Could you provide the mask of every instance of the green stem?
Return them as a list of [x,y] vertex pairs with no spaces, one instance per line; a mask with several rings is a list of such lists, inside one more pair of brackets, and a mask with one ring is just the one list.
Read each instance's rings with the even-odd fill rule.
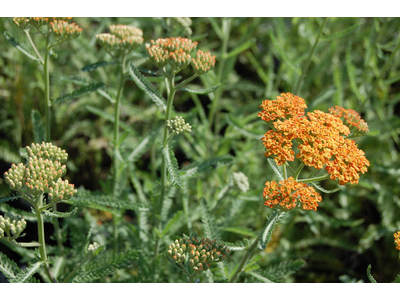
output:
[[[169,120],[171,116],[173,100],[176,92],[174,85],[174,75],[165,78],[167,89],[168,98],[167,99],[167,106],[165,120],[163,138],[163,146],[168,149],[168,143],[167,145],[168,137],[168,133],[167,120]],[[162,207],[165,196],[166,189],[167,169],[166,163],[163,155],[162,157],[161,172],[161,188],[160,199],[157,207],[156,216],[156,228],[161,229],[161,221],[159,217],[160,212]],[[155,245],[154,257],[157,257],[159,252],[160,239],[157,238]]]
[[296,182],[297,180],[299,175],[305,165],[302,161],[301,163],[295,171],[294,175]]
[[39,247],[40,245],[40,243],[36,242],[20,242],[12,241],[11,243],[16,245],[20,247]]
[[[223,19],[223,29],[222,46],[218,70],[217,79],[216,83],[220,83],[222,79],[223,72],[226,59],[227,49],[230,31],[230,25],[231,21],[228,17],[228,19]],[[218,106],[219,99],[222,94],[222,88],[221,88],[216,91],[214,100],[212,101],[210,113],[208,121],[209,121],[209,130],[211,131],[213,124],[214,119],[216,114],[217,114]]]
[[177,90],[186,84],[190,82],[199,76],[198,74],[195,74],[193,75],[187,79],[183,81],[176,86],[175,85],[175,90]]
[[[115,104],[114,125],[114,149],[112,165],[113,165],[113,180],[114,178],[113,187],[113,197],[116,198],[116,187],[118,179],[118,171],[119,167],[117,155],[118,150],[119,146],[118,147],[119,139],[119,109],[120,101],[122,97],[124,85],[125,65],[126,56],[127,55],[123,54],[121,63],[120,68],[120,78],[118,90]],[[115,253],[119,252],[118,251],[118,225],[117,227],[118,220],[116,214],[113,217],[113,227],[114,249]]]
[[294,93],[296,96],[301,90],[301,85],[305,75],[307,73],[309,66],[311,62],[311,59],[313,55],[320,38],[320,37],[327,22],[328,18],[326,17],[323,22],[323,23],[320,28],[318,35],[311,50],[306,62],[306,64],[304,70],[301,74],[300,78],[298,80]]
[[40,256],[42,261],[44,262],[46,275],[48,276],[49,280],[53,282],[57,282],[57,281],[51,273],[50,270],[49,265],[47,261],[47,256],[45,240],[44,223],[42,213],[40,209],[43,203],[43,194],[39,194],[36,199],[36,203],[34,207],[35,209],[37,219],[38,229],[39,245],[40,243],[39,250]]
[[331,178],[330,177],[330,175],[328,174],[318,177],[316,177],[305,179],[296,180],[298,181],[296,182],[308,183],[320,181],[327,179]]
[[30,30],[26,29],[24,31],[27,36],[30,43],[36,54],[42,65],[44,64],[43,58],[42,58],[33,41],[29,33],[29,31]]
[[86,256],[85,258],[69,275],[64,279],[63,283],[68,283],[69,281],[83,265],[85,263],[93,257],[93,254]]
[[49,70],[49,49],[48,47],[50,36],[49,32],[46,36],[46,48],[45,53],[44,64],[45,96],[45,116],[46,138],[46,142],[50,142],[51,141],[50,118],[50,106],[51,108],[50,91]]
[[233,283],[235,282],[238,275],[242,272],[245,265],[252,255],[257,246],[259,240],[261,236],[259,236],[247,250],[245,255],[239,265],[235,272],[232,276],[229,281],[229,283]]
[[283,167],[283,171],[284,179],[287,180],[287,171],[286,164],[284,164]]

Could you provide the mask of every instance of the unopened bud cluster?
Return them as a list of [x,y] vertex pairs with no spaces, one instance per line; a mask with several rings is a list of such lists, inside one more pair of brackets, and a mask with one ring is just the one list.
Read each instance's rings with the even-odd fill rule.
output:
[[213,68],[214,68],[216,60],[215,59],[215,55],[211,55],[210,52],[203,52],[202,50],[198,50],[197,53],[196,58],[193,58],[191,61],[192,66],[194,70],[197,74],[201,75],[208,72],[209,71]]
[[215,64],[215,56],[211,56],[209,52],[204,53],[200,49],[195,60],[191,57],[190,53],[195,50],[197,46],[197,42],[194,42],[186,38],[178,37],[176,38],[157,39],[156,41],[152,40],[150,45],[147,49],[150,60],[151,61],[160,68],[162,68],[168,64],[175,70],[179,71],[192,63],[196,73],[200,75],[209,71]]
[[18,165],[13,164],[11,168],[5,173],[5,180],[12,190],[20,190],[29,194],[36,196],[44,193],[48,193],[49,199],[55,203],[60,201],[69,199],[77,193],[73,185],[69,184],[67,180],[64,181],[60,178],[66,173],[66,166],[61,164],[67,159],[67,153],[59,148],[49,143],[43,143],[41,144],[32,144],[31,147],[27,146],[28,160],[26,164],[19,163]]
[[189,123],[185,123],[185,120],[180,116],[176,116],[175,119],[173,119],[167,120],[167,126],[170,130],[176,134],[180,134],[181,132],[185,132],[190,133],[191,131],[191,127]]
[[96,35],[96,39],[99,44],[109,53],[114,50],[123,50],[129,52],[135,49],[143,43],[143,33],[141,29],[132,26],[122,25],[110,25],[109,29],[111,33],[103,33]]
[[73,39],[79,37],[82,32],[82,30],[77,24],[73,23],[68,23],[67,21],[63,20],[53,20],[55,21],[49,23],[51,27],[53,32],[57,38],[62,40]]
[[209,240],[207,237],[200,240],[197,237],[193,236],[189,238],[182,238],[176,241],[169,246],[169,249],[166,254],[176,263],[186,264],[191,274],[192,273],[200,273],[207,270],[210,266],[211,263],[217,263],[223,261],[226,257],[229,251],[228,248],[214,240]]
[[20,235],[26,227],[27,224],[25,220],[21,217],[16,215],[10,214],[5,214],[5,216],[0,216],[0,238],[4,238],[8,240],[13,240],[19,237]]

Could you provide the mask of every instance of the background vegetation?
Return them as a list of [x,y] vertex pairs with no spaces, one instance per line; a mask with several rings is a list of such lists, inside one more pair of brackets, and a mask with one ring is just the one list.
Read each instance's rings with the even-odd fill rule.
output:
[[[164,224],[172,224],[161,245],[161,254],[176,237],[196,230],[200,236],[217,237],[223,241],[239,244],[245,238],[252,240],[260,233],[271,210],[263,205],[262,190],[267,180],[278,180],[265,158],[261,138],[268,128],[257,116],[262,99],[273,99],[282,92],[291,92],[305,99],[309,110],[319,109],[325,111],[336,105],[357,110],[368,123],[371,132],[356,141],[371,163],[368,173],[362,175],[358,185],[347,185],[335,193],[324,194],[317,212],[290,212],[278,225],[267,249],[254,255],[260,268],[250,269],[239,277],[241,282],[258,282],[279,269],[285,282],[344,282],[367,281],[366,268],[371,263],[373,276],[379,282],[391,282],[400,269],[398,253],[393,244],[393,233],[400,229],[400,138],[400,57],[399,18],[329,18],[308,66],[307,61],[324,18],[193,18],[190,26],[184,26],[172,18],[73,18],[84,29],[81,37],[59,46],[51,59],[51,94],[53,98],[72,92],[83,84],[101,82],[106,85],[102,92],[94,92],[58,105],[52,112],[52,140],[69,153],[67,178],[84,193],[108,193],[110,185],[113,127],[108,116],[113,115],[113,107],[103,92],[115,97],[118,79],[115,65],[110,65],[91,71],[81,70],[87,65],[111,58],[96,44],[95,35],[106,31],[110,24],[123,24],[137,26],[143,30],[145,43],[161,37],[181,36],[190,37],[217,57],[216,69],[192,82],[207,87],[222,83],[217,91],[208,95],[194,95],[178,90],[175,101],[175,110],[194,126],[191,134],[177,138],[174,148],[181,169],[192,163],[223,156],[219,161],[207,161],[206,173],[185,181],[183,188],[172,192],[161,213]],[[31,111],[37,109],[44,115],[42,68],[8,43],[1,33],[0,41],[0,173],[4,173],[12,163],[20,162],[19,149],[33,142]],[[128,134],[121,147],[123,153],[130,154],[140,145],[144,146],[134,157],[123,181],[124,199],[152,206],[158,185],[161,154],[158,150],[162,133],[154,130],[163,123],[163,113],[132,80],[126,80],[121,108],[121,126]],[[151,264],[154,233],[149,231],[150,215],[144,211],[127,210],[120,222],[119,250],[135,249],[142,250],[139,259],[126,271],[119,271],[113,276],[94,280],[138,282],[184,282],[184,276],[167,262],[163,255]],[[78,217],[61,220],[61,225],[70,258],[70,269],[76,262],[73,257],[83,244],[90,227],[94,225],[93,238],[112,249],[112,208],[80,207]],[[227,279],[243,255],[241,251],[233,252],[223,264],[202,277],[202,282]],[[23,32],[14,25],[11,18],[0,18],[0,33],[6,31],[27,45]],[[147,59],[144,45],[130,59],[136,66],[151,70],[157,70]],[[0,244],[0,251],[24,266],[28,252],[23,253]],[[248,178],[250,189],[245,193],[233,178],[233,172],[243,172]],[[0,206],[2,213],[11,207],[28,211],[24,203],[17,200]],[[0,197],[8,196],[11,191],[0,176]],[[53,226],[49,222],[47,226],[49,248],[57,244],[51,238]],[[306,265],[291,275],[301,262],[306,261]],[[39,49],[42,45],[39,37],[34,36]],[[58,209],[66,212],[70,206],[64,205]],[[140,144],[145,137],[150,137],[147,144]],[[153,82],[163,92],[163,84]],[[189,67],[182,76],[190,76]],[[212,223],[213,233],[207,231]],[[303,75],[302,85],[297,84]],[[211,222],[205,216],[213,216]]]

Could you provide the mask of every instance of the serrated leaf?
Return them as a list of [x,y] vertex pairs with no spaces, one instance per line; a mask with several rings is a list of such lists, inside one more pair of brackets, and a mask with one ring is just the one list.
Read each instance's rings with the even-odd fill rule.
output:
[[243,125],[244,124],[241,124],[237,118],[236,118],[231,114],[227,114],[226,117],[227,122],[235,128],[244,135],[250,138],[253,138],[259,140],[262,138],[263,134],[263,133],[253,130],[245,129]]
[[355,31],[356,30],[357,30],[360,24],[358,23],[356,23],[343,30],[332,34],[322,39],[321,38],[321,42],[330,41],[336,39],[342,38],[349,35]]
[[221,227],[220,230],[234,233],[247,236],[254,237],[255,237],[255,233],[245,228],[241,227]]
[[166,110],[166,102],[162,96],[161,96],[157,90],[140,72],[134,65],[133,63],[130,63],[128,67],[129,74],[130,74],[133,80],[137,85],[140,89],[142,89],[145,93],[149,95],[149,96],[155,104],[161,107],[165,110]]
[[370,282],[373,283],[377,283],[377,282],[374,278],[371,273],[371,265],[369,265],[367,269],[367,276]]
[[93,193],[82,188],[78,188],[78,195],[64,202],[69,204],[81,207],[88,207],[110,212],[116,213],[116,210],[124,209],[133,210],[148,210],[144,205],[132,202],[128,200],[113,197],[108,195],[98,194]]
[[210,93],[214,91],[220,87],[221,83],[218,84],[210,88],[206,89],[194,89],[187,87],[183,87],[179,89],[190,93],[191,93],[203,95]]
[[44,261],[39,261],[24,270],[23,270],[17,274],[16,274],[14,278],[9,281],[12,283],[23,283],[29,281],[29,280],[35,273],[39,271],[40,267],[44,264]]
[[202,197],[200,205],[201,215],[201,220],[203,224],[204,232],[206,237],[210,239],[215,239],[220,240],[221,238],[219,231],[216,225],[214,217],[211,213],[207,204],[206,200]]
[[201,162],[194,163],[185,168],[181,170],[181,177],[182,179],[186,179],[195,178],[203,174],[207,173],[216,169],[223,166],[229,165],[233,162],[234,158],[234,157],[228,154],[205,160]]
[[170,175],[170,177],[171,183],[177,187],[182,187],[182,178],[181,180],[178,163],[173,151],[170,149],[163,147],[162,152],[167,169]]
[[17,196],[12,196],[1,198],[0,199],[0,203],[4,203],[10,201],[12,201],[19,198],[21,196],[15,195]]
[[95,62],[97,63],[90,64],[82,68],[81,71],[85,72],[89,72],[94,70],[100,67],[104,67],[102,66],[117,64],[117,62],[113,62],[101,61],[99,62]]
[[340,187],[339,186],[336,188],[332,190],[327,190],[322,187],[321,186],[319,182],[311,182],[312,185],[317,189],[325,193],[334,193],[340,190]]
[[7,279],[12,280],[15,278],[15,273],[17,273],[21,272],[21,271],[16,263],[5,255],[4,253],[0,252],[0,273],[2,273]]
[[154,129],[136,146],[133,151],[129,154],[128,159],[129,162],[132,163],[136,162],[145,152],[155,139],[156,138],[160,128],[159,127]]
[[279,168],[274,159],[268,158],[267,159],[267,160],[274,172],[277,176],[279,180],[283,181],[284,179],[283,175],[279,169]]
[[105,84],[100,82],[99,83],[95,83],[89,84],[78,89],[71,93],[67,94],[64,95],[58,98],[54,101],[54,104],[58,104],[66,101],[69,100],[80,97],[84,95],[98,90],[105,87]]
[[33,126],[33,132],[34,142],[37,143],[41,143],[42,141],[46,141],[46,132],[45,127],[42,122],[41,116],[38,110],[32,109],[31,114],[31,118]]
[[263,276],[262,275],[255,272],[248,272],[246,273],[265,283],[274,283],[274,281],[272,281],[269,279]]
[[7,41],[24,54],[33,60],[41,62],[40,61],[40,59],[35,55],[29,51],[23,46],[20,44],[18,40],[17,40],[7,32],[4,32],[4,35]]
[[75,207],[72,211],[68,212],[64,212],[54,211],[53,212],[46,210],[43,211],[47,216],[59,218],[65,218],[69,217],[73,215],[78,211],[78,207]]
[[276,210],[270,215],[269,215],[264,228],[261,234],[258,244],[258,248],[264,250],[269,242],[271,238],[273,230],[280,217],[283,216],[284,212],[280,212]]
[[243,241],[235,242],[237,243],[225,242],[221,242],[231,251],[240,251],[248,249],[249,243],[248,239],[243,239]]

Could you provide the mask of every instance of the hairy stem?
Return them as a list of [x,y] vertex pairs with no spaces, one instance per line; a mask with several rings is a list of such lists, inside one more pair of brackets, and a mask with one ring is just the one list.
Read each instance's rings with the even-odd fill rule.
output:
[[[165,80],[166,81],[168,98],[167,99],[167,106],[165,120],[163,138],[163,146],[168,149],[168,133],[167,120],[171,119],[172,107],[173,101],[176,90],[174,86],[174,77],[173,75],[170,77],[166,77]],[[156,228],[161,229],[161,221],[159,217],[164,200],[166,191],[167,172],[167,168],[164,156],[162,156],[161,173],[161,189],[159,202],[157,207],[156,216]],[[158,238],[155,245],[154,257],[158,257],[157,256],[159,252],[160,239]]]
[[27,36],[30,43],[36,54],[42,65],[44,65],[44,61],[36,47],[29,33],[29,31],[30,30],[26,29],[24,31]]
[[311,62],[311,59],[313,55],[320,38],[320,37],[327,22],[328,18],[326,17],[323,22],[318,33],[318,35],[316,39],[308,57],[306,63],[305,67],[301,74],[301,75],[298,80],[294,92],[295,95],[299,95],[298,94],[301,90],[301,85],[305,75],[307,73],[309,66]]
[[[126,58],[125,53],[122,57],[120,68],[120,78],[118,90],[115,104],[114,125],[114,149],[112,165],[113,165],[113,181],[114,179],[113,186],[113,197],[117,197],[116,193],[117,191],[116,187],[118,179],[118,171],[119,167],[117,155],[119,148],[118,144],[119,140],[119,107],[123,92],[124,84],[125,62]],[[118,251],[118,239],[117,216],[113,215],[113,227],[114,249],[115,253],[119,252]]]

